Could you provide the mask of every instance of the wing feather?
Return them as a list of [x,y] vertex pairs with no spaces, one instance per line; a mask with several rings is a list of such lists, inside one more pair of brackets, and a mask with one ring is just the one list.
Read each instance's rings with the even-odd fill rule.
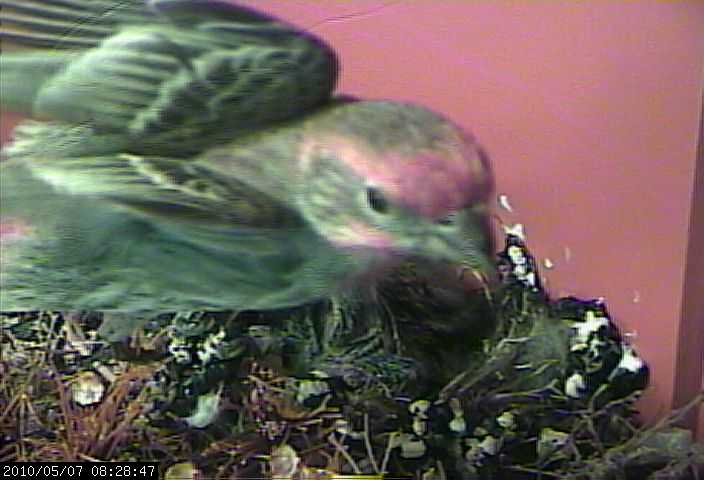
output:
[[1,55],[3,104],[14,105],[13,94],[29,98],[30,111],[39,121],[27,121],[16,130],[14,142],[4,150],[4,156],[23,162],[34,175],[67,194],[99,197],[136,212],[163,220],[228,228],[301,228],[301,219],[273,194],[234,178],[223,179],[198,162],[199,155],[208,149],[304,113],[329,99],[337,77],[337,62],[331,49],[316,39],[291,26],[250,9],[215,0],[0,0],[0,40],[31,48]]
[[[190,156],[216,143],[304,113],[329,99],[337,78],[337,61],[331,49],[317,39],[291,26],[249,9],[220,1],[176,0],[128,1],[110,2],[99,0],[0,0],[0,40],[47,49],[48,55],[55,49],[68,49],[80,54],[67,56],[62,69],[53,68],[30,100],[34,116],[73,124],[88,123],[97,133],[108,132],[124,135],[133,153]],[[21,51],[0,58],[4,70],[23,69],[21,58],[27,58],[27,72],[35,72],[40,57],[26,55]],[[22,75],[13,74],[7,77],[17,84],[16,90],[26,95],[27,87],[19,85]],[[3,85],[3,96],[12,104],[13,85]],[[176,148],[171,141],[177,130],[182,143]]]

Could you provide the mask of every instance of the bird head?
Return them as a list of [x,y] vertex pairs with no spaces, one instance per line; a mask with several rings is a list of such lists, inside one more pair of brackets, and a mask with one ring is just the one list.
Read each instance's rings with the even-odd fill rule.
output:
[[379,101],[346,103],[310,120],[306,126],[300,146],[299,161],[303,179],[298,197],[300,210],[314,229],[336,247],[353,250],[362,249],[387,257],[414,257],[447,262],[487,273],[492,269],[484,224],[484,207],[494,184],[487,160],[473,138],[448,120],[424,108],[407,104]]

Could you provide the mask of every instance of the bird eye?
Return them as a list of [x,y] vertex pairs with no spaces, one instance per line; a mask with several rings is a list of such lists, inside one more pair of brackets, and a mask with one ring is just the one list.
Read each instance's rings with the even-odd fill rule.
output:
[[388,202],[386,198],[382,192],[378,189],[374,187],[368,187],[366,191],[367,195],[367,201],[370,207],[375,211],[379,213],[383,213],[387,212],[389,207]]
[[436,220],[436,223],[442,225],[451,225],[455,223],[457,219],[457,214],[456,212],[452,212]]

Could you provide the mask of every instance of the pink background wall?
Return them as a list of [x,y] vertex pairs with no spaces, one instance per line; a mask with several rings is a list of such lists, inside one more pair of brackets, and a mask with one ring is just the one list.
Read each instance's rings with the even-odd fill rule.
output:
[[[704,126],[704,103],[700,120],[700,130],[696,169],[694,177],[694,188],[690,226],[690,240],[686,266],[684,299],[682,305],[683,311],[677,362],[678,371],[683,373],[677,376],[677,381],[675,387],[675,403],[680,404],[684,403],[695,394],[697,389],[704,391],[704,377],[701,370],[691,369],[690,365],[701,365],[704,352],[704,287]],[[700,408],[698,427],[699,438],[704,442],[704,408]],[[691,423],[695,420],[696,412],[692,412]],[[697,373],[701,379],[701,384],[697,380]]]
[[[310,0],[251,0],[243,2],[281,16],[326,38],[340,53],[343,68],[340,91],[365,97],[410,100],[424,104],[447,114],[476,134],[489,151],[496,170],[498,192],[508,194],[515,213],[500,212],[506,222],[523,222],[533,251],[541,258],[550,258],[556,266],[544,274],[554,295],[605,296],[614,317],[652,367],[652,384],[640,406],[649,419],[687,401],[702,385],[702,353],[704,349],[704,253],[693,248],[704,243],[704,211],[694,211],[696,149],[704,80],[704,1],[575,2],[457,1],[446,0],[325,2]],[[699,204],[704,196],[704,162],[699,161]],[[704,434],[704,411],[699,422]]]

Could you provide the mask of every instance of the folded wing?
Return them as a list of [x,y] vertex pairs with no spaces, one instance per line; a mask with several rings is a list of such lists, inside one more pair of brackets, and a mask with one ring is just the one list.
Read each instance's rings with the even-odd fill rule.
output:
[[188,157],[218,142],[306,112],[329,99],[337,77],[337,62],[331,49],[315,38],[291,26],[254,11],[222,1],[172,0],[137,1],[67,0],[0,0],[0,37],[4,47],[16,45],[31,49],[6,52],[0,59],[5,78],[2,82],[2,102],[38,118],[89,126],[96,136],[111,135],[124,141],[124,149],[131,152]]

